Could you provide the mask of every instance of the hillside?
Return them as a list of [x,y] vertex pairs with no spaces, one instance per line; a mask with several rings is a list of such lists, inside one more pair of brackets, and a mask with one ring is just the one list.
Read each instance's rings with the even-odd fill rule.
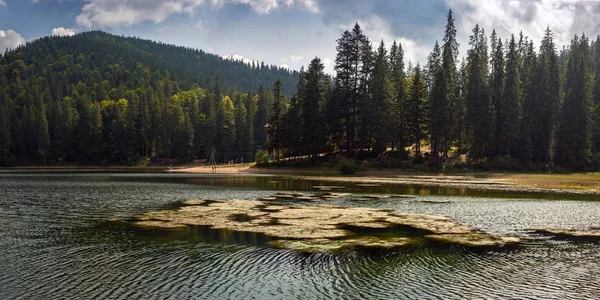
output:
[[218,56],[200,51],[134,38],[128,38],[96,31],[78,34],[72,37],[45,37],[6,53],[0,60],[0,166],[23,164],[103,163],[134,164],[149,160],[189,159],[208,157],[214,150],[220,161],[245,158],[247,162],[254,158],[254,152],[265,146],[266,134],[263,127],[267,122],[273,99],[271,94],[276,80],[280,80],[278,98],[282,101],[294,93],[299,73],[275,67],[225,60]]
[[[71,37],[46,37],[30,42],[25,46],[10,52],[0,59],[0,68],[8,80],[14,69],[18,69],[28,77],[45,77],[59,74],[62,79],[49,81],[50,88],[59,81],[63,84],[75,84],[81,81],[90,87],[100,84],[102,80],[108,80],[113,87],[117,87],[121,84],[130,89],[136,89],[143,68],[149,71],[153,81],[157,81],[167,76],[178,84],[183,91],[196,87],[209,88],[214,86],[216,76],[220,77],[222,89],[227,93],[231,91],[257,91],[260,86],[270,86],[279,78],[283,84],[283,92],[287,95],[293,95],[298,78],[298,73],[274,66],[257,65],[253,68],[242,62],[226,60],[219,56],[199,50],[132,37],[117,36],[100,31],[83,32]],[[57,86],[62,91],[65,87]]]

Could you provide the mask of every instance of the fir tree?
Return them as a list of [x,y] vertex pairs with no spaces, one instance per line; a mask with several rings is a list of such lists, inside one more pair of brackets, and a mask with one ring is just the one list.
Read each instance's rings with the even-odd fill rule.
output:
[[403,151],[407,143],[407,134],[406,111],[405,107],[406,103],[406,89],[407,91],[406,75],[404,69],[404,52],[401,44],[394,41],[390,50],[391,82],[392,80],[394,94],[392,104],[392,131],[391,136],[392,148],[397,145],[397,149]]
[[590,51],[587,37],[584,35],[580,38],[576,35],[571,43],[571,51],[567,67],[566,96],[563,104],[557,138],[555,162],[559,165],[567,167],[573,170],[582,170],[588,163],[590,152],[590,136],[591,130],[590,113],[592,101],[592,95],[590,61]]
[[500,128],[498,154],[509,155],[514,155],[514,149],[518,140],[521,105],[520,101],[521,93],[521,82],[519,68],[519,59],[517,45],[513,34],[508,47],[508,51],[506,57],[506,70],[502,109],[498,115],[498,118],[502,125]]
[[427,86],[419,64],[417,64],[414,69],[408,80],[407,111],[410,118],[407,120],[411,139],[414,144],[415,152],[418,156],[421,154],[420,146],[422,138],[424,137],[424,133],[427,122]]
[[284,97],[282,93],[282,86],[281,81],[277,80],[274,85],[273,92],[273,102],[271,110],[271,114],[269,118],[268,123],[271,127],[269,135],[269,149],[274,152],[275,156],[279,159],[279,152],[282,148],[283,132],[282,118],[284,113],[283,109],[283,105]]
[[491,133],[492,127],[490,109],[490,97],[487,82],[488,66],[487,43],[485,33],[477,24],[470,38],[470,47],[467,57],[467,72],[468,80],[466,88],[466,99],[469,123],[469,129],[471,133],[471,145],[470,154],[472,158],[476,160],[484,158],[490,154],[491,147]]

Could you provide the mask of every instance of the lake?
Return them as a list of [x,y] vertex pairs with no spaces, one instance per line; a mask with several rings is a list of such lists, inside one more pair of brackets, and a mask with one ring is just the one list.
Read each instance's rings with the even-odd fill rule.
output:
[[[197,228],[186,230],[141,230],[113,219],[127,220],[142,213],[174,207],[181,200],[203,198],[226,199],[253,199],[266,197],[278,191],[311,191],[314,185],[332,185],[326,182],[262,175],[239,176],[109,172],[93,170],[41,172],[1,171],[0,179],[0,299],[350,299],[462,299],[466,298],[515,299],[600,299],[600,243],[557,241],[527,234],[524,229],[537,227],[584,228],[600,225],[600,201],[594,201],[597,196],[586,196],[485,192],[462,189],[416,186],[363,187],[350,183],[338,184],[347,188],[343,191],[358,194],[417,194],[415,199],[382,199],[358,202],[343,198],[332,201],[332,205],[392,208],[399,212],[447,215],[463,223],[493,234],[520,236],[523,240],[522,246],[511,250],[472,251],[459,247],[440,248],[416,247],[405,249],[373,251],[348,250],[341,253],[304,254],[269,247],[262,236]],[[451,200],[453,203],[425,203],[421,200]]]

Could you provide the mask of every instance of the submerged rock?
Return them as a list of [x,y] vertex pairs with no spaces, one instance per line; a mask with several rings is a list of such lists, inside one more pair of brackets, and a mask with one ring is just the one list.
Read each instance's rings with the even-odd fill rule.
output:
[[426,235],[424,237],[429,240],[440,243],[449,244],[453,244],[471,248],[501,248],[515,246],[520,243],[520,239],[515,237],[496,236],[485,233],[469,232],[470,233]]
[[426,203],[443,204],[453,203],[455,201],[447,200],[439,200],[429,199],[425,199],[427,200],[423,200],[420,202]]
[[268,244],[276,248],[293,250],[299,252],[305,253],[324,252],[333,252],[348,248],[361,248],[370,249],[374,248],[379,249],[387,249],[411,246],[415,244],[415,240],[408,238],[402,237],[384,238],[386,239],[370,236],[366,236],[352,239],[343,239],[339,240],[325,239],[295,240],[274,240]]
[[[517,238],[499,237],[482,233],[476,233],[471,227],[457,223],[449,217],[419,214],[405,214],[393,213],[391,209],[333,206],[329,205],[293,206],[273,205],[263,201],[251,200],[195,200],[183,202],[184,206],[177,209],[145,213],[135,218],[133,224],[140,227],[179,228],[190,226],[200,226],[237,232],[248,232],[260,234],[276,239],[272,244],[278,247],[302,251],[321,251],[325,249],[337,249],[345,247],[388,248],[412,245],[416,239],[426,239],[431,241],[473,247],[504,247],[508,244],[514,244],[519,242]],[[378,236],[383,233],[387,234],[385,238]]]
[[569,240],[579,240],[600,241],[600,230],[595,229],[590,226],[590,230],[569,229],[553,228],[548,228],[532,229],[528,231],[531,233],[538,234],[542,235],[551,236],[556,239]]

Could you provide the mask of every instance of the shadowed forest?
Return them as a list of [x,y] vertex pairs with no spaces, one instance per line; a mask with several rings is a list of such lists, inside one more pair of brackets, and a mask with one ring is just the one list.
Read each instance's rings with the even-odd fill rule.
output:
[[184,161],[208,158],[213,150],[219,161],[265,159],[265,150],[277,158],[304,156],[318,160],[328,156],[344,157],[385,167],[424,165],[435,169],[453,166],[470,166],[511,170],[600,170],[600,75],[600,38],[592,42],[585,34],[573,36],[570,45],[557,49],[550,27],[538,44],[521,33],[505,37],[498,36],[493,29],[489,35],[479,25],[472,29],[467,53],[460,54],[453,14],[449,11],[445,28],[440,28],[440,41],[435,44],[425,65],[405,62],[402,44],[394,42],[390,45],[371,41],[357,24],[341,34],[337,42],[334,77],[325,74],[323,64],[318,57],[299,72],[252,62],[231,61],[200,51],[133,38],[120,37],[97,31],[83,33],[70,37],[47,37],[6,52],[0,60],[0,165],[81,163],[88,164],[137,164],[143,161],[173,159]]

